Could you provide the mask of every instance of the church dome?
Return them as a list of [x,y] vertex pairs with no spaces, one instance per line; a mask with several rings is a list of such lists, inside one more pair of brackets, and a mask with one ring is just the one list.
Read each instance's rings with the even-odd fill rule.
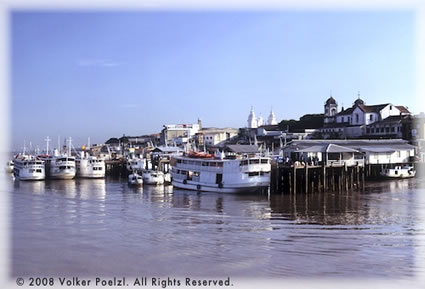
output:
[[325,104],[327,105],[332,104],[336,104],[336,101],[332,96],[328,98]]
[[364,105],[365,104],[363,100],[359,98],[354,102],[354,105]]

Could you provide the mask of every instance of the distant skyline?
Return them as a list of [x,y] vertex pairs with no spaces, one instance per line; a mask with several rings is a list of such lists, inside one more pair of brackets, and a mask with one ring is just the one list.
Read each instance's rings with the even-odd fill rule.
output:
[[297,119],[306,113],[323,113],[323,104],[332,92],[340,107],[350,107],[360,91],[361,98],[368,104],[390,103],[408,106],[413,113],[420,113],[415,108],[415,20],[413,12],[318,11],[300,12],[283,11],[219,12],[146,11],[134,12],[46,12],[14,11],[11,18],[11,128],[13,149],[21,149],[25,141],[44,149],[47,134],[55,147],[58,134],[62,138],[72,136],[75,147],[85,144],[89,136],[92,143],[102,143],[111,137],[148,134],[160,132],[164,124],[183,123],[195,123],[199,117],[205,127],[244,127],[252,105],[257,115],[267,119],[272,106],[278,120]]

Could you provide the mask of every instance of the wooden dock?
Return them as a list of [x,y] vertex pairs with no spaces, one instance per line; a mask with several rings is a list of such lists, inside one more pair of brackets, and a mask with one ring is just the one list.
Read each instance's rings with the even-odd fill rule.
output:
[[322,165],[290,165],[275,164],[272,167],[270,188],[272,193],[287,193],[291,194],[302,193],[308,193],[334,191],[346,191],[354,189],[364,188],[365,182],[365,167],[356,165],[357,166],[337,165],[328,166]]

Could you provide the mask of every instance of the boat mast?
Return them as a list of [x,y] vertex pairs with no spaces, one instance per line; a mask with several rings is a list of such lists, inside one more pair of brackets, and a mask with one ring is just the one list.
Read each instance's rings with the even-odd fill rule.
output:
[[71,137],[69,137],[68,142],[68,157],[72,156],[71,155],[71,149],[72,141]]
[[59,155],[61,153],[60,142],[60,135],[58,135],[58,146],[57,147]]
[[45,138],[46,144],[46,154],[49,155],[49,143],[51,139],[50,139],[48,135],[46,139]]

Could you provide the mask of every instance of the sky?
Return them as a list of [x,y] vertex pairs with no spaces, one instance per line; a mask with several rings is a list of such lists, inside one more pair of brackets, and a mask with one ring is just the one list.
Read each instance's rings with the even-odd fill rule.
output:
[[71,136],[75,146],[82,146],[90,136],[91,143],[103,143],[111,137],[159,133],[164,124],[195,123],[199,117],[205,127],[246,127],[248,115],[252,105],[257,116],[267,119],[272,107],[278,120],[297,119],[306,113],[323,113],[323,104],[331,94],[338,101],[339,109],[351,106],[360,90],[360,97],[368,104],[390,103],[407,106],[414,114],[415,82],[415,20],[413,12],[403,11],[307,11],[139,11],[135,12],[119,11],[88,12],[76,11],[26,11],[12,11],[10,28],[11,62],[11,131],[13,148],[18,150],[31,142],[34,146],[45,147],[44,139],[49,136],[56,147],[58,135],[61,139]]

